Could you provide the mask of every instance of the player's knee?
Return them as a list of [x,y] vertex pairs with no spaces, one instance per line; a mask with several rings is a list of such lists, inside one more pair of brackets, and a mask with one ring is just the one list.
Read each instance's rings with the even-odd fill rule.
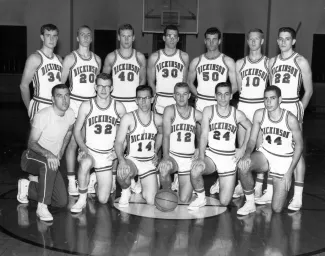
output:
[[282,212],[283,208],[282,206],[276,205],[272,205],[272,208],[273,212],[278,213]]
[[79,164],[79,172],[83,172],[82,173],[86,172],[90,170],[92,166],[92,159],[89,157],[82,159]]
[[159,172],[161,177],[163,178],[167,177],[168,174],[169,176],[169,170],[166,168],[160,168]]
[[147,204],[150,205],[154,205],[155,201],[154,203],[155,200],[154,199],[155,194],[156,193],[153,193],[154,195],[144,194],[143,195],[144,200],[145,199]]
[[220,197],[219,200],[221,206],[228,206],[230,202],[231,198],[229,199],[230,198]]
[[99,193],[98,198],[99,203],[104,204],[106,204],[107,203],[109,198],[109,194],[105,195],[100,194]]
[[62,196],[64,197],[61,197],[59,201],[58,201],[56,206],[60,208],[61,208],[65,207],[68,203],[68,199],[67,196]]
[[190,195],[180,195],[179,197],[179,201],[182,203],[189,203],[190,199],[191,201],[192,194]]

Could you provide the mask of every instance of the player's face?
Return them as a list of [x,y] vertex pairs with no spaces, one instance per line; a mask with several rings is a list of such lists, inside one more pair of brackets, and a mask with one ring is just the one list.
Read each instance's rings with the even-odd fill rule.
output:
[[251,32],[248,37],[247,42],[249,47],[251,51],[256,51],[260,49],[264,42],[264,39],[261,38],[261,34],[258,32]]
[[86,28],[82,28],[81,30],[80,28],[77,38],[77,40],[81,46],[88,47],[89,47],[92,41],[92,33],[90,29]]
[[264,95],[264,100],[265,108],[269,111],[273,111],[279,108],[281,101],[281,97],[278,97],[275,91],[266,91]]
[[134,42],[135,36],[133,34],[132,30],[121,30],[119,36],[118,34],[118,39],[120,43],[120,47],[126,49],[131,48],[132,46],[133,40]]
[[110,95],[110,93],[112,89],[112,84],[111,80],[107,80],[99,79],[98,78],[96,86],[97,96],[98,96],[103,99],[107,99]]
[[191,95],[188,87],[175,87],[174,96],[175,100],[177,105],[181,107],[188,105],[188,101]]
[[204,41],[206,46],[209,52],[210,51],[216,51],[218,49],[219,45],[221,42],[221,40],[219,39],[217,34],[207,34],[205,39]]
[[144,112],[150,111],[151,107],[152,100],[152,96],[149,90],[144,90],[142,91],[138,91],[137,93],[136,102],[140,110]]
[[56,108],[60,110],[61,111],[65,111],[69,108],[70,102],[70,93],[69,89],[65,88],[60,88],[62,89],[56,89],[55,92],[54,96],[52,96],[52,101]]
[[43,41],[43,45],[48,48],[53,49],[54,49],[57,43],[58,39],[58,31],[54,30],[48,31],[49,30],[45,30],[44,33],[44,35],[41,35],[41,40]]
[[229,103],[232,98],[232,94],[229,87],[220,87],[217,89],[216,96],[217,104],[224,107],[225,106],[229,105]]
[[178,41],[179,41],[179,39],[178,32],[175,30],[167,30],[166,33],[167,34],[163,36],[163,39],[165,43],[165,47],[172,49],[175,49]]
[[281,32],[277,40],[278,45],[282,53],[283,52],[290,50],[291,50],[296,41],[296,40],[292,38],[291,34],[288,32]]

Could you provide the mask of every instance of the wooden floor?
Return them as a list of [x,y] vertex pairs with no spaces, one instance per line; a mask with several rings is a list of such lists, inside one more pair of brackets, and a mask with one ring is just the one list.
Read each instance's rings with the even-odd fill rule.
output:
[[[16,201],[18,177],[27,176],[19,170],[20,156],[26,145],[26,139],[28,132],[28,121],[24,109],[19,106],[11,106],[6,108],[0,107],[0,117],[2,121],[15,119],[7,125],[0,125],[1,138],[0,157],[0,256],[7,255],[142,255],[282,255],[325,255],[325,150],[325,116],[307,113],[305,118],[304,129],[305,152],[307,168],[303,200],[303,208],[298,212],[292,212],[285,210],[279,214],[272,213],[269,205],[257,207],[257,212],[244,217],[237,217],[236,210],[244,203],[243,198],[233,200],[229,208],[215,210],[217,206],[209,206],[214,208],[214,216],[207,217],[200,213],[185,220],[181,215],[167,219],[162,216],[142,217],[140,201],[134,200],[133,204],[134,212],[121,211],[114,207],[114,200],[120,196],[120,188],[112,197],[110,203],[103,205],[98,204],[95,197],[89,198],[87,206],[82,214],[74,215],[70,214],[69,208],[75,201],[76,197],[69,197],[69,206],[63,210],[51,209],[54,216],[53,225],[38,220],[35,213],[37,204],[22,205]],[[207,193],[216,178],[215,174],[204,178]],[[288,200],[292,194],[291,188]],[[145,214],[150,210],[146,209]]]

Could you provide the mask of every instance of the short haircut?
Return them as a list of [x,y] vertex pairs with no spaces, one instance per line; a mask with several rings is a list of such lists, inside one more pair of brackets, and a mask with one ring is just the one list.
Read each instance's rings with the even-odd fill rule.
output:
[[168,35],[167,34],[167,30],[172,30],[177,31],[177,35],[179,35],[179,31],[177,26],[175,25],[167,25],[164,29],[164,36]]
[[40,30],[41,35],[44,35],[45,30],[50,31],[57,31],[58,34],[59,32],[59,30],[55,25],[51,24],[46,24],[42,26]]
[[220,30],[216,27],[211,27],[207,29],[204,35],[206,39],[207,34],[208,35],[209,33],[209,35],[213,35],[217,34],[218,35],[218,39],[221,39],[221,34]]
[[105,73],[101,73],[97,75],[96,78],[96,84],[97,86],[98,79],[106,80],[110,80],[112,84],[112,75],[110,74]]
[[279,27],[278,36],[279,36],[281,32],[287,32],[291,34],[292,39],[296,39],[296,32],[293,28],[289,27],[281,27],[280,29]]
[[264,34],[262,30],[258,28],[252,28],[254,29],[250,29],[247,34],[247,38],[249,38],[250,33],[251,33],[255,32],[260,34],[262,40],[263,38],[264,40]]
[[121,25],[118,27],[118,35],[120,35],[120,32],[123,30],[131,30],[134,36],[134,29],[131,24],[128,24],[126,23]]
[[232,93],[232,88],[230,83],[226,82],[221,82],[217,84],[215,88],[215,96],[217,93],[218,88],[222,88],[227,87],[229,88],[230,93]]
[[91,31],[92,31],[89,26],[85,25],[83,25],[79,27],[77,31],[77,36],[78,36],[81,29],[86,28],[90,30]]
[[51,91],[51,94],[54,98],[55,96],[55,94],[56,90],[61,89],[66,89],[70,92],[69,88],[64,84],[58,84],[54,86]]
[[176,88],[187,88],[188,90],[189,91],[190,91],[188,83],[184,82],[179,82],[175,84],[174,89],[174,93],[176,90]]
[[136,89],[136,96],[138,96],[138,92],[143,91],[149,91],[150,93],[151,98],[153,95],[153,90],[151,86],[147,85],[139,85]]
[[274,91],[276,93],[277,97],[281,97],[281,89],[278,87],[274,85],[273,85],[266,87],[266,89],[264,90],[264,94],[269,91]]

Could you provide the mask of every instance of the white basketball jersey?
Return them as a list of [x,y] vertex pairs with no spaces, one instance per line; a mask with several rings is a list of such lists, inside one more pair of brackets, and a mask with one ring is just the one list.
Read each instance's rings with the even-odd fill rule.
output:
[[276,85],[281,89],[282,99],[282,103],[286,103],[295,102],[299,101],[299,93],[302,80],[302,76],[301,71],[295,59],[300,56],[295,51],[291,56],[285,59],[282,58],[281,55],[276,56],[274,63],[271,69],[272,75],[272,85]]
[[34,93],[33,98],[37,101],[47,104],[52,104],[51,97],[51,91],[54,86],[61,83],[62,65],[58,58],[54,53],[52,58],[47,57],[41,50],[37,50],[37,52],[41,57],[41,63],[35,72],[32,81],[33,81]]
[[201,55],[198,63],[196,68],[198,85],[197,90],[198,94],[198,98],[202,99],[211,100],[215,100],[215,88],[218,83],[227,81],[229,68],[227,66],[224,61],[225,55],[221,53],[218,57],[210,59],[204,54]]
[[266,109],[264,109],[262,122],[261,123],[261,128],[263,137],[263,141],[262,146],[268,152],[278,156],[293,156],[293,141],[292,132],[288,124],[288,116],[290,112],[282,108],[282,113],[280,118],[278,121],[274,121],[270,120],[268,113]]
[[174,94],[174,87],[176,83],[183,81],[185,69],[185,64],[181,56],[181,51],[177,49],[174,54],[168,55],[162,50],[158,50],[158,58],[155,64],[156,80],[156,91],[157,95],[161,96],[170,97]]
[[117,49],[114,53],[115,53],[115,61],[113,65],[111,73],[112,73],[113,83],[114,88],[112,92],[112,96],[116,99],[122,101],[134,101],[136,96],[136,89],[139,85],[139,80],[140,66],[139,62],[137,58],[136,50],[133,50],[132,55],[128,58],[123,57]]
[[119,117],[116,110],[116,102],[112,98],[110,103],[106,108],[102,108],[97,105],[96,98],[90,99],[90,104],[91,108],[85,120],[86,134],[86,146],[90,149],[98,153],[109,153],[113,149],[114,143],[116,136],[117,125]]
[[170,136],[170,153],[179,157],[190,158],[194,154],[195,150],[195,138],[196,126],[195,111],[193,107],[190,107],[190,111],[188,117],[185,118],[181,116],[175,104],[173,106],[175,115],[172,124],[172,128]]
[[212,114],[210,120],[209,126],[208,141],[209,150],[217,154],[222,155],[234,155],[236,147],[235,148],[236,135],[237,131],[236,110],[234,107],[230,106],[230,110],[228,116],[221,116],[218,112],[218,106],[213,104],[212,109]]
[[94,53],[90,52],[90,57],[87,59],[82,58],[77,51],[73,51],[73,56],[74,54],[75,61],[74,65],[70,68],[69,75],[70,86],[71,94],[71,98],[77,100],[82,101],[87,100],[95,96],[96,92],[94,87],[97,73],[100,68],[98,63],[96,60]]
[[158,131],[154,121],[154,114],[152,111],[150,120],[147,124],[143,124],[140,119],[138,114],[138,110],[135,111],[131,112],[134,118],[135,123],[135,127],[129,134],[128,155],[140,161],[148,161],[153,159],[154,157],[155,142]]
[[268,59],[265,55],[256,61],[252,61],[247,55],[244,59],[243,65],[239,71],[242,80],[242,84],[240,94],[240,101],[247,103],[264,103],[264,91],[267,85],[268,78],[269,74],[267,65]]

